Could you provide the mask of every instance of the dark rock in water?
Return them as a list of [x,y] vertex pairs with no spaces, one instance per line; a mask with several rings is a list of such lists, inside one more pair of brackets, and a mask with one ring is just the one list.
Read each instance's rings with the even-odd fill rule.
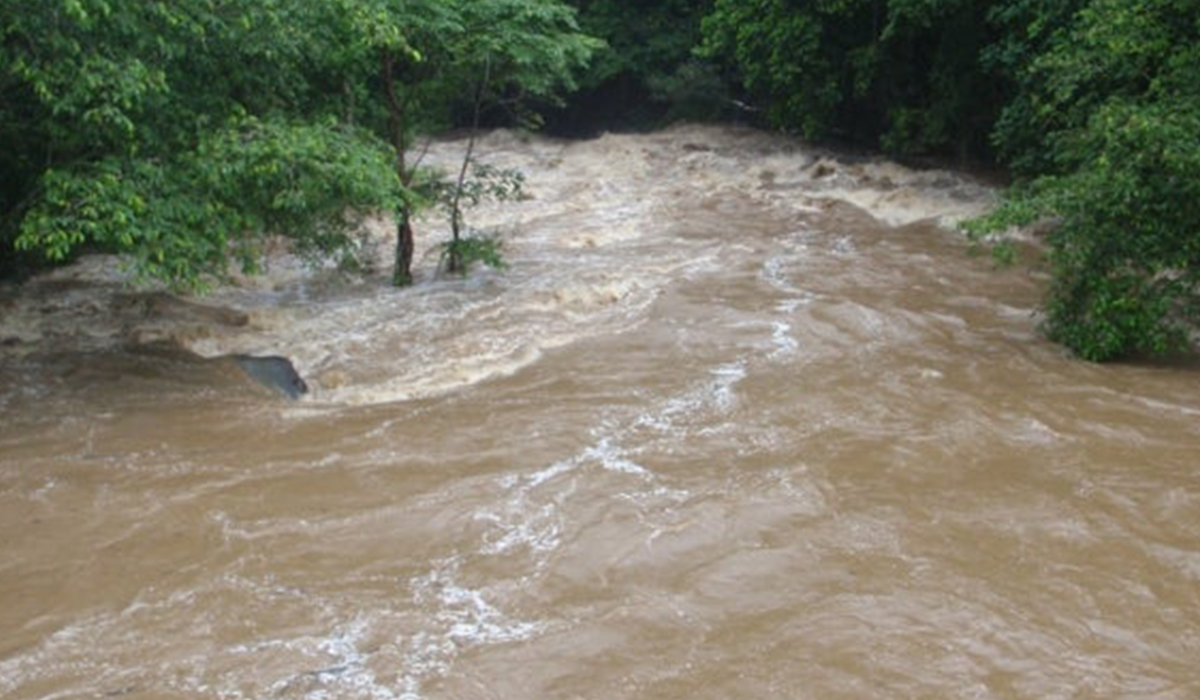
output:
[[230,356],[245,373],[263,385],[284,392],[290,399],[297,399],[308,391],[308,387],[295,369],[291,361],[284,357],[276,356],[260,357],[238,354]]

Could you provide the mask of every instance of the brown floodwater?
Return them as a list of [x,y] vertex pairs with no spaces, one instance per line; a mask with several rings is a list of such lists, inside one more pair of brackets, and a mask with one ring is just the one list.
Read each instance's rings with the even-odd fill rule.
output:
[[[1040,338],[1035,313],[1045,279],[1026,267],[996,271],[947,224],[988,207],[993,192],[961,176],[818,152],[782,138],[735,128],[679,127],[655,134],[566,143],[497,131],[481,143],[482,159],[526,172],[529,199],[472,211],[469,222],[501,237],[509,268],[458,279],[435,274],[442,222],[424,221],[416,287],[390,290],[385,263],[355,276],[303,269],[279,251],[268,276],[191,300],[123,286],[116,263],[98,257],[0,295],[0,698],[186,699],[813,699],[975,698],[1193,700],[1200,696],[1200,369],[1192,363],[1092,366]],[[310,383],[310,394],[293,403],[251,382],[220,354],[286,354]],[[428,161],[450,167],[463,142],[433,143]],[[364,249],[389,245],[377,230]]]

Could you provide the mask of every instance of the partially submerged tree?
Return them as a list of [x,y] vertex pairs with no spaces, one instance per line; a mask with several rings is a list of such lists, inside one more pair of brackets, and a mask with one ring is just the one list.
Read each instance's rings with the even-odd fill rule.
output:
[[[449,110],[466,105],[477,115],[483,101],[516,108],[526,98],[554,99],[561,90],[574,88],[574,73],[585,65],[598,42],[580,32],[572,9],[555,0],[339,0],[353,23],[355,51],[364,65],[376,64],[378,71],[369,82],[378,85],[378,99],[385,111],[383,130],[393,150],[397,177],[409,192],[396,211],[397,238],[393,282],[397,286],[411,284],[414,243],[412,221],[419,194],[419,159],[409,153],[420,128],[449,121]],[[472,159],[469,145],[463,168]],[[457,222],[458,207],[450,217]]]

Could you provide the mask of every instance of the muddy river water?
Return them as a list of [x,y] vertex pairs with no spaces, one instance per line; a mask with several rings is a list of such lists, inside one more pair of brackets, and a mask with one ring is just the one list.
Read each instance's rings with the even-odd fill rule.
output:
[[[526,172],[528,200],[474,210],[469,222],[501,236],[509,269],[458,279],[434,274],[443,224],[423,222],[416,287],[390,290],[385,265],[356,277],[307,271],[278,253],[267,277],[189,300],[121,285],[117,265],[98,257],[0,296],[0,698],[613,700],[1064,699],[1194,700],[1200,696],[1200,369],[1195,364],[1090,366],[1039,338],[1035,312],[1045,280],[1026,267],[997,271],[947,224],[988,207],[994,193],[965,177],[825,154],[752,130],[683,126],[655,134],[566,143],[498,131],[481,142],[482,159]],[[218,355],[234,352],[291,356],[312,391],[295,403],[256,385]],[[450,166],[464,142],[434,143],[428,160]]]

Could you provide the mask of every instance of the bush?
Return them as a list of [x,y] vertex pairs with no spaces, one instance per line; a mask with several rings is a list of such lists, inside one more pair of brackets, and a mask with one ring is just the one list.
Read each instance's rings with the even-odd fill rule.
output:
[[[1046,303],[1048,335],[1089,360],[1108,360],[1140,355],[1159,355],[1184,349],[1200,308],[1200,83],[1200,4],[1178,0],[1093,0],[1031,65],[1019,111],[1010,111],[997,132],[998,144],[1024,166],[1040,161],[1039,175],[1017,190],[998,212],[971,225],[977,233],[1053,216],[1061,221],[1049,238],[1053,278]],[[1034,159],[1024,135],[1042,129],[1039,158]]]

